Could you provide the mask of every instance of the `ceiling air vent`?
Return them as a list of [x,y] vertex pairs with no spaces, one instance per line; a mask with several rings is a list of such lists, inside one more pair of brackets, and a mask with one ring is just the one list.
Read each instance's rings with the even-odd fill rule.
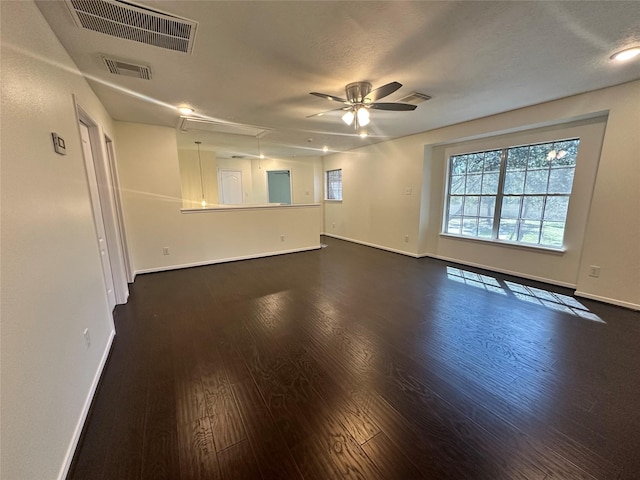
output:
[[431,99],[432,97],[426,94],[421,93],[417,92],[414,92],[396,101],[403,103],[407,103],[415,105]]
[[102,59],[111,74],[121,75],[149,80],[151,79],[151,71],[149,66],[134,64],[132,63],[103,56]]
[[197,26],[197,22],[185,19],[119,0],[65,0],[74,20],[79,27],[88,29],[115,37],[147,44],[174,51],[192,53]]

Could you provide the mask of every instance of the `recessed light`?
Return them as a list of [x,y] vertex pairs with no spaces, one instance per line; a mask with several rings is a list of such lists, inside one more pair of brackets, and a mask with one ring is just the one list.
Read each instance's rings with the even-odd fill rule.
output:
[[360,132],[359,135],[359,137],[364,138],[365,138],[369,135],[368,134],[367,132]]
[[324,145],[326,146],[323,146],[322,151],[324,152],[328,152],[329,149],[328,146]]
[[190,115],[195,112],[194,111],[191,107],[185,106],[181,106],[177,108],[179,112],[184,115]]
[[618,52],[612,55],[610,58],[615,61],[622,62],[627,61],[639,55],[640,55],[640,47],[631,47]]

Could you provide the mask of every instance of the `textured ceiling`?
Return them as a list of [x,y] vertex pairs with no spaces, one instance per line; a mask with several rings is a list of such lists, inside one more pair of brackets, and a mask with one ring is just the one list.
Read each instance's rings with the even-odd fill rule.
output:
[[[170,106],[191,104],[198,114],[218,120],[265,127],[274,130],[261,140],[261,148],[269,156],[321,155],[324,144],[332,151],[347,150],[365,144],[407,135],[640,78],[640,61],[617,65],[609,60],[610,55],[623,47],[640,44],[640,2],[563,1],[559,2],[350,2],[308,1],[288,2],[164,1],[137,2],[145,6],[199,22],[193,55],[187,55],[78,28],[62,1],[39,1],[38,6],[60,40],[114,119],[173,127],[179,125],[179,114]],[[312,90],[343,97],[345,84],[356,81],[370,81],[374,88],[395,80],[404,86],[384,101],[394,101],[416,90],[434,97],[411,112],[371,111],[370,138],[362,139],[340,120],[340,113],[311,118],[305,117],[341,105],[309,95]],[[179,145],[192,149],[194,140],[201,140],[205,149],[216,150],[220,157],[257,154],[256,138],[189,132],[178,135]],[[109,74],[100,57],[105,54],[152,67],[151,81]]]

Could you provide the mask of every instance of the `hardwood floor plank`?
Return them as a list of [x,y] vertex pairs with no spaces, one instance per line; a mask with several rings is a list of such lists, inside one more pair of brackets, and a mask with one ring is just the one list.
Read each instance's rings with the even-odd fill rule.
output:
[[221,475],[216,452],[213,440],[213,435],[208,416],[195,421],[191,424],[182,424],[178,429],[179,462],[180,466],[180,474],[179,478],[183,480],[214,480],[222,478]]
[[284,480],[291,479],[302,479],[301,475],[290,452],[257,387],[251,379],[243,382],[234,384],[232,389],[239,408],[243,413],[243,420],[248,439],[257,460],[263,479],[276,478]]
[[382,473],[384,479],[418,479],[423,478],[421,473],[413,464],[395,445],[383,432],[380,432],[362,446],[364,451]]
[[256,479],[261,477],[260,471],[248,441],[244,440],[218,453],[218,457],[222,475],[222,479],[228,480],[247,479]]

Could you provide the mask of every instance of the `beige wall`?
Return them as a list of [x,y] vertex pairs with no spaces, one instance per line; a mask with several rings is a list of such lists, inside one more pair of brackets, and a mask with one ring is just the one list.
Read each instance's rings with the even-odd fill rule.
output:
[[[107,303],[77,120],[72,95],[110,138],[115,139],[111,120],[32,2],[0,2],[2,59],[1,80],[2,106],[1,155],[1,391],[1,475],[3,480],[37,480],[62,478],[69,464],[98,375],[113,333],[113,324]],[[50,132],[56,132],[66,140],[67,154],[63,156],[54,153]],[[85,328],[90,329],[91,347],[85,347],[82,333]]]
[[[116,122],[118,162],[129,244],[134,270],[139,273],[244,258],[315,248],[319,248],[320,220],[320,206],[271,208],[224,211],[205,211],[193,213],[181,213],[182,201],[176,131],[172,128],[120,122]],[[169,247],[170,255],[163,255],[163,247]],[[223,161],[218,160],[219,167],[223,168]]]
[[[451,258],[457,261],[576,287],[579,294],[633,308],[640,308],[640,175],[640,81],[626,84],[513,111],[327,157],[323,169],[343,168],[343,203],[325,203],[324,229],[327,233],[409,254]],[[584,236],[570,238],[564,262],[554,254],[540,253],[440,237],[445,176],[443,145],[468,141],[480,142],[482,138],[525,131],[608,114],[592,197],[586,211],[571,205],[571,223],[578,217],[574,231],[584,230]],[[588,276],[589,265],[600,265],[601,273],[598,279]],[[583,198],[592,181],[586,176],[579,188]],[[412,195],[404,195],[404,188],[413,186]],[[403,235],[409,235],[409,242],[403,243]]]

